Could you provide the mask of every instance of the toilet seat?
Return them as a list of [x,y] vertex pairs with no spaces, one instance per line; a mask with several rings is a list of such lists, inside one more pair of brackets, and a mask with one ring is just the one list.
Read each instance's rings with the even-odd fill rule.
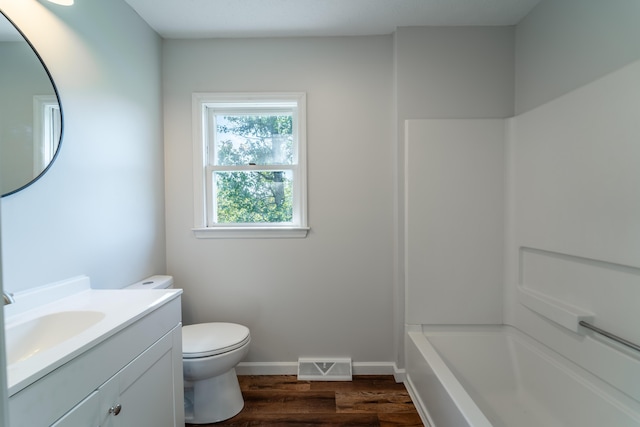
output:
[[242,325],[232,323],[214,322],[212,323],[205,323],[183,326],[182,333],[183,359],[190,359],[200,358],[217,355],[229,352],[245,345],[250,341],[250,336],[249,329]]

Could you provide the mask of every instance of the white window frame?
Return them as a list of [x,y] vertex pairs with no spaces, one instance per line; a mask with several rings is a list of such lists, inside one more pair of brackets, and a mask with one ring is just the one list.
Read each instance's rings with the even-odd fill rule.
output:
[[[193,93],[192,98],[193,138],[194,234],[198,238],[305,238],[308,232],[307,216],[306,129],[306,94],[300,92],[288,93]],[[284,224],[278,223],[255,223],[221,224],[213,222],[213,194],[209,187],[214,169],[210,164],[208,152],[209,142],[213,140],[209,127],[209,117],[212,109],[227,109],[236,108],[254,111],[266,108],[271,110],[281,104],[294,104],[294,141],[298,141],[294,148],[294,160],[292,165],[278,165],[277,170],[291,170],[293,174],[293,222]],[[234,170],[264,170],[272,167],[261,165],[234,166]]]
[[35,95],[33,99],[33,107],[34,123],[33,134],[34,176],[40,175],[45,168],[50,164],[54,157],[60,143],[61,127],[61,120],[60,109],[57,97],[54,95]]

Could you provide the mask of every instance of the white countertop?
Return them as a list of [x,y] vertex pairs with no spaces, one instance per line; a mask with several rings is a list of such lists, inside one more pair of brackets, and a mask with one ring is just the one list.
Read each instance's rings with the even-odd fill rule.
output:
[[5,331],[42,316],[71,311],[93,311],[105,314],[100,320],[78,333],[71,336],[48,348],[36,352],[28,358],[7,365],[9,397],[22,389],[133,323],[147,314],[176,298],[182,293],[182,289],[158,289],[142,290],[128,289],[98,290],[90,288],[89,279],[84,275],[64,282],[16,294],[15,303],[5,306]]

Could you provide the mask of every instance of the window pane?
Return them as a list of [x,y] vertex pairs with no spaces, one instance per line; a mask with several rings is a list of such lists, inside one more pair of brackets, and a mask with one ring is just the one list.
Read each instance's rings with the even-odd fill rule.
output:
[[292,201],[292,171],[243,171],[241,172],[214,172],[214,178],[217,189],[216,206],[216,222],[221,224],[228,223],[291,223],[293,218]]
[[263,165],[293,164],[292,113],[278,113],[276,114],[248,115],[215,115],[216,124],[215,145],[215,165],[246,165],[250,164]]

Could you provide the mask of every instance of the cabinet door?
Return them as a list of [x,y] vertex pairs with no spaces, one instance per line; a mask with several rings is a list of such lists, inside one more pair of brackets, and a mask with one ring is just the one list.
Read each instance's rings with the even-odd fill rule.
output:
[[174,348],[174,333],[180,333],[179,328],[166,335],[135,359],[99,388],[99,392],[102,414],[101,427],[175,427],[176,419],[175,378],[182,378],[176,376],[174,370],[177,365],[174,358],[178,356],[182,360],[181,347]]
[[95,391],[72,409],[52,425],[52,427],[79,427],[77,426],[95,427],[99,427],[99,401],[98,392]]

